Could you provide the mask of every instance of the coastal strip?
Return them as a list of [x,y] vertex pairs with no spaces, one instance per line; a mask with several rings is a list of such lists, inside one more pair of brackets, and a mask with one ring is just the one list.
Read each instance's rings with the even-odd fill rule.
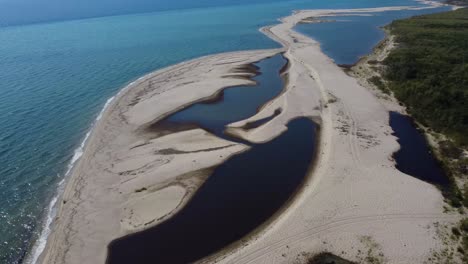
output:
[[[109,106],[89,137],[82,157],[73,170],[60,203],[60,207],[45,249],[40,259],[41,263],[104,263],[109,242],[128,234],[145,229],[167,219],[183,206],[215,165],[220,164],[234,154],[247,150],[247,146],[220,139],[200,129],[178,132],[153,139],[153,134],[144,131],[154,123],[187,106],[213,97],[225,87],[252,84],[248,74],[237,69],[284,51],[290,64],[287,73],[288,82],[283,93],[262,107],[255,116],[230,125],[229,132],[251,142],[266,142],[284,132],[289,121],[299,117],[309,117],[320,125],[320,150],[317,154],[316,166],[293,201],[282,213],[238,248],[229,252],[221,252],[205,260],[225,263],[292,262],[322,251],[329,251],[358,262],[365,247],[373,246],[378,257],[389,259],[396,263],[410,260],[416,263],[426,259],[442,243],[434,238],[437,231],[432,222],[456,222],[457,216],[442,213],[444,204],[440,192],[431,185],[408,176],[398,171],[390,157],[399,147],[388,123],[388,109],[374,96],[353,78],[348,76],[330,59],[321,52],[319,43],[294,31],[293,27],[303,19],[350,13],[366,13],[408,9],[408,7],[383,8],[340,10],[317,10],[297,11],[291,16],[282,19],[280,24],[261,30],[266,34],[283,45],[283,49],[225,53],[188,61],[150,74],[125,88]],[[190,152],[195,151],[197,155],[155,155],[156,150],[169,148]],[[274,118],[260,126],[245,130],[246,125],[273,116]]]

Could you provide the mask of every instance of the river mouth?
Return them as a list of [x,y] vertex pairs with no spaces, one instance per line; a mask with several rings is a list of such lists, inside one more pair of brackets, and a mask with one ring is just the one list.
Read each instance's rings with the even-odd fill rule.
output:
[[432,184],[442,187],[447,187],[450,183],[449,179],[446,175],[436,159],[433,156],[424,135],[417,129],[412,119],[408,116],[395,112],[390,112],[390,125],[394,131],[393,135],[397,136],[400,149],[392,155],[396,163],[396,168],[402,172],[409,175]]
[[[110,243],[107,263],[191,263],[213,254],[242,239],[267,222],[287,204],[301,186],[312,165],[316,147],[317,126],[310,118],[302,117],[289,122],[287,131],[269,142],[258,144],[243,143],[251,145],[250,150],[229,158],[226,162],[218,166],[185,206],[176,215],[155,227],[117,239]],[[285,59],[280,54],[256,63],[261,73],[254,78],[258,86],[233,87],[225,90],[223,100],[209,104],[199,103],[186,108],[170,116],[165,120],[179,124],[194,123],[220,137],[233,140],[223,132],[227,124],[252,116],[257,112],[258,108],[281,93],[284,86],[280,73],[285,64]]]

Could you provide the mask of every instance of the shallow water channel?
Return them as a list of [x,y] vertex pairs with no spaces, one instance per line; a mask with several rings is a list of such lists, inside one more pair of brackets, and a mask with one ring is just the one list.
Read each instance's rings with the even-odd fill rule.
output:
[[170,122],[173,124],[190,123],[194,123],[220,137],[227,138],[224,134],[225,126],[231,123],[248,118],[256,114],[258,109],[265,103],[279,95],[283,91],[284,81],[279,72],[286,66],[287,60],[280,54],[269,58],[265,59],[255,64],[255,69],[258,74],[252,79],[258,84],[254,86],[238,86],[226,89],[221,94],[219,100],[212,102],[208,102],[195,104],[166,118],[165,122]]

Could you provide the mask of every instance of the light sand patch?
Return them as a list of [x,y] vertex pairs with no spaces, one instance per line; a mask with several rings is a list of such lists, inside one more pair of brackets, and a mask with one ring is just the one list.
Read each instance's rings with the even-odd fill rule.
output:
[[144,229],[149,225],[154,225],[164,219],[174,211],[181,203],[186,193],[185,188],[175,185],[153,192],[149,192],[146,190],[141,190],[138,194],[134,194],[130,201],[125,204],[123,211],[124,215],[121,222],[122,228],[129,233]]

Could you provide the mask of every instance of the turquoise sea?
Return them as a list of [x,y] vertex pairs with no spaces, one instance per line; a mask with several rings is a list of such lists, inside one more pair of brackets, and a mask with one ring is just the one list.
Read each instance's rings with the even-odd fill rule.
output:
[[[0,263],[19,263],[25,260],[27,252],[37,252],[44,244],[48,225],[53,215],[53,202],[62,187],[68,171],[80,156],[84,140],[106,102],[128,83],[146,73],[172,64],[203,55],[228,51],[279,47],[276,43],[259,33],[258,28],[267,25],[277,23],[277,18],[288,15],[292,10],[308,8],[349,8],[406,5],[421,5],[409,0],[278,0],[274,1],[258,0],[219,1],[213,0],[204,0],[195,5],[186,0],[174,1],[139,1],[139,9],[122,0],[117,1],[120,9],[110,12],[105,3],[112,6],[112,1],[104,1],[95,8],[70,9],[70,13],[52,12],[60,7],[60,1],[51,0],[45,12],[36,12],[29,21],[25,12],[20,20],[12,0],[1,0],[0,5],[0,211]],[[315,25],[311,28],[300,28],[302,32],[318,38],[327,54],[338,61],[345,55],[347,64],[358,56],[366,53],[383,36],[378,30],[370,30],[395,16],[382,12],[383,19],[359,21],[347,25],[343,22]],[[338,32],[345,32],[357,30],[366,40],[357,40],[353,34],[342,35],[343,41],[337,47],[335,38]],[[356,45],[362,45],[363,49],[350,49]],[[31,263],[33,253],[25,261]],[[137,13],[148,9],[151,13]],[[413,14],[408,11],[405,16]]]

